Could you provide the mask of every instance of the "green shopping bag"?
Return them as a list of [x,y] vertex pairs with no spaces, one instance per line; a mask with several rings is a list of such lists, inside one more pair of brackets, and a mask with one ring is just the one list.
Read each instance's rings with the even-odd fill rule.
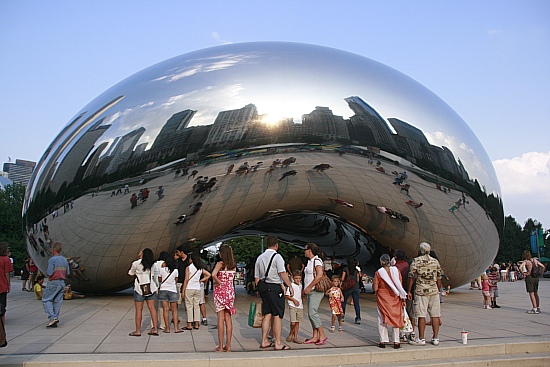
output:
[[263,320],[263,316],[261,310],[261,303],[252,302],[251,301],[249,309],[248,322],[249,327],[260,328]]

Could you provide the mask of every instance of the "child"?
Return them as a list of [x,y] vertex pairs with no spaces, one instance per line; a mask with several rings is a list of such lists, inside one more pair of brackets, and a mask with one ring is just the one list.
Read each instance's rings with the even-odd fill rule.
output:
[[482,293],[484,298],[483,304],[483,308],[486,309],[491,309],[493,308],[489,305],[491,300],[490,289],[489,279],[487,274],[482,274],[481,279],[482,279],[481,284]]
[[343,331],[342,322],[342,318],[343,312],[342,303],[344,299],[343,293],[340,287],[340,277],[337,275],[332,275],[332,282],[333,286],[328,290],[324,293],[329,296],[329,302],[332,313],[332,323],[331,330],[332,334],[335,330],[334,324],[337,317],[339,324],[339,331],[341,332]]
[[499,273],[498,269],[496,267],[492,267],[488,276],[490,286],[491,302],[491,308],[499,308],[501,307],[496,304],[496,298],[499,297],[498,289]]
[[293,291],[293,297],[290,296],[290,291],[287,289],[285,297],[288,301],[290,318],[291,323],[289,336],[286,338],[287,342],[292,341],[297,344],[302,344],[303,342],[298,339],[299,326],[299,322],[303,320],[302,286],[302,278],[300,270],[295,270],[292,277],[293,281],[292,285]]
[[85,295],[83,294],[78,294],[73,292],[71,286],[72,285],[66,285],[63,298],[65,300],[78,299],[85,298]]
[[44,277],[41,275],[37,277],[37,281],[35,285],[34,286],[34,291],[36,296],[38,300],[42,300],[43,292],[43,288]]

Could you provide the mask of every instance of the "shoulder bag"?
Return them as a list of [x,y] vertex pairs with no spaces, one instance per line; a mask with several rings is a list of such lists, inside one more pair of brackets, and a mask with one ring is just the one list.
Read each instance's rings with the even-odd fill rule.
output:
[[[323,267],[323,275],[322,275],[320,280],[319,281],[315,286],[315,291],[324,293],[333,286],[325,271]],[[313,270],[314,274],[316,274],[315,267],[315,261],[313,264]],[[322,262],[321,261],[321,266],[323,266]]]
[[268,288],[265,279],[267,278],[269,270],[271,266],[273,260],[277,253],[274,253],[271,258],[266,271],[263,279],[260,279],[257,285],[256,290],[261,293],[262,293],[266,292]]

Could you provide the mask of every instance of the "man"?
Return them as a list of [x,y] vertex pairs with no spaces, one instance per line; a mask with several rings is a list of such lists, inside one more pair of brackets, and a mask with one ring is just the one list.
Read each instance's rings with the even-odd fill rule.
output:
[[541,274],[546,270],[545,266],[536,259],[533,259],[532,254],[529,250],[525,250],[523,254],[523,260],[522,271],[525,279],[526,289],[529,294],[532,305],[533,308],[526,313],[531,314],[540,314],[540,304],[538,292],[539,278],[532,275],[532,273],[534,264],[535,265],[542,267]]
[[433,332],[432,345],[439,345],[439,341],[438,334],[439,330],[441,313],[440,308],[439,289],[441,289],[441,283],[442,271],[438,260],[430,256],[431,247],[427,242],[423,242],[419,245],[418,252],[419,256],[413,259],[410,265],[407,287],[408,295],[408,299],[412,301],[412,291],[413,283],[416,287],[413,304],[414,308],[414,314],[418,319],[418,338],[408,343],[414,345],[426,345],[424,333],[426,325],[426,316],[429,314],[431,320]]
[[44,310],[49,320],[47,324],[47,328],[57,327],[59,320],[59,315],[65,288],[65,278],[70,272],[69,264],[65,257],[61,256],[62,246],[61,242],[55,242],[52,246],[52,250],[53,256],[48,261],[48,265],[46,273],[48,276],[48,282],[43,294],[42,301]]
[[4,242],[0,242],[0,317],[1,321],[0,334],[0,347],[4,347],[7,346],[6,336],[4,326],[5,316],[5,312],[7,305],[7,295],[10,291],[11,286],[10,279],[10,274],[13,270],[12,262],[8,256],[9,252],[8,247],[8,243]]
[[[405,251],[398,248],[395,252],[395,266],[399,271],[401,275],[402,279],[402,283],[403,289],[408,289],[408,275],[410,270],[410,266],[407,261],[407,257]],[[415,340],[416,336],[414,332],[415,322],[413,303],[412,299],[406,299],[406,311],[408,315],[412,325],[413,330],[409,336],[409,340]],[[402,337],[406,340],[406,334]]]
[[[275,347],[275,350],[286,350],[291,348],[281,342],[282,326],[282,320],[284,316],[285,304],[285,293],[281,279],[288,288],[290,297],[294,295],[290,280],[285,269],[285,263],[281,255],[277,253],[278,249],[278,238],[274,236],[267,236],[267,250],[257,258],[255,269],[255,281],[257,286],[261,279],[266,282],[267,288],[266,292],[259,292],[262,299],[262,313],[263,317],[262,326],[262,340],[260,348]],[[275,339],[275,344],[269,343],[268,338],[268,332],[271,326]]]

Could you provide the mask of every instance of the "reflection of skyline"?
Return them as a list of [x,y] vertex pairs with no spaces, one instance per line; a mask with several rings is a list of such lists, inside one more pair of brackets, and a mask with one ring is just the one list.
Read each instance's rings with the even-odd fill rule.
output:
[[[260,144],[287,142],[282,140],[310,142],[325,142],[336,141],[342,144],[354,144],[370,146],[375,153],[380,149],[392,152],[422,166],[435,166],[445,170],[462,179],[468,180],[468,175],[461,163],[447,147],[430,145],[423,131],[406,122],[396,118],[388,118],[387,122],[374,108],[358,96],[353,96],[344,99],[354,114],[348,119],[335,115],[329,107],[317,106],[312,112],[302,115],[301,123],[294,122],[292,118],[283,119],[274,123],[263,123],[264,115],[259,114],[255,105],[251,103],[239,109],[219,111],[212,125],[191,126],[197,110],[186,109],[172,115],[161,128],[150,149],[145,152],[145,143],[139,144],[141,148],[131,154],[119,155],[117,161],[112,161],[115,147],[119,145],[121,137],[117,136],[103,159],[111,159],[107,173],[145,163],[152,169],[150,164],[173,157],[177,159],[204,148],[215,150],[232,148],[237,144],[241,147],[252,146]],[[133,140],[134,147],[137,140]],[[191,139],[193,131],[195,136]],[[190,145],[191,140],[195,145]]]

